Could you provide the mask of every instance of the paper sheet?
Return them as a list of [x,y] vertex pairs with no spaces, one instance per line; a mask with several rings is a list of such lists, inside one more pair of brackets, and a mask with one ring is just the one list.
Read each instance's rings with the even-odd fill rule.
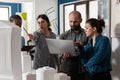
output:
[[69,52],[72,56],[75,56],[76,55],[74,45],[72,40],[64,40],[52,39],[48,39],[47,37],[46,41],[48,46],[48,48],[51,54],[61,54],[65,52]]

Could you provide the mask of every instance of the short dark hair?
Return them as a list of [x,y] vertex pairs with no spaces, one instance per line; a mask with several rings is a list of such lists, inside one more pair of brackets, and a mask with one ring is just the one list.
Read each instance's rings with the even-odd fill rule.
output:
[[104,20],[100,20],[93,18],[91,18],[87,20],[86,23],[89,23],[92,27],[96,27],[98,33],[102,33],[103,29],[102,31],[102,27],[105,27],[105,23]]
[[12,22],[13,22],[14,19],[21,20],[23,19],[18,15],[12,15],[11,17],[10,15],[9,21]]
[[46,17],[48,16],[44,14],[40,14],[39,16],[38,14],[37,21],[40,17],[41,18],[47,21],[48,23],[48,28],[50,26],[50,22],[48,17]]

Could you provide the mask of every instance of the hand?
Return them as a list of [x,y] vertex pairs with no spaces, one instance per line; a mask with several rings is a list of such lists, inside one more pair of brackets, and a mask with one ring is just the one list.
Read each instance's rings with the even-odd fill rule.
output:
[[64,58],[67,58],[71,57],[70,53],[68,52],[66,52],[62,54],[63,59]]
[[74,46],[84,46],[84,43],[82,42],[74,42]]
[[32,34],[28,34],[28,38],[31,40],[33,40],[35,38]]

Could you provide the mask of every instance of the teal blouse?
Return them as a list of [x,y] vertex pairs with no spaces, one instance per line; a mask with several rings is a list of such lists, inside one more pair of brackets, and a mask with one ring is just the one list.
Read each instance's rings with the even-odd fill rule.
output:
[[88,43],[84,48],[84,54],[81,54],[81,61],[84,66],[85,66],[86,70],[90,73],[99,73],[108,72],[112,70],[111,63],[111,46],[109,38],[105,36],[100,35],[99,34],[96,38],[95,44],[93,48],[92,43],[92,39],[90,39]]

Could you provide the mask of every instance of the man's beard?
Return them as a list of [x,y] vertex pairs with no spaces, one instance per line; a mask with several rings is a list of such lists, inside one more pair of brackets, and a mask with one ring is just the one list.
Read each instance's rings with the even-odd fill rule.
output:
[[80,27],[79,25],[77,26],[71,26],[71,30],[76,31],[78,31]]

